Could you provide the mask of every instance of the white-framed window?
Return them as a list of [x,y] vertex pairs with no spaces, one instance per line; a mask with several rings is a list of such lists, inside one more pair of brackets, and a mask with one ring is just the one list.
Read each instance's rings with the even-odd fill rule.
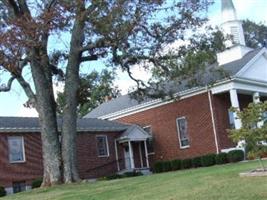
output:
[[25,156],[24,142],[24,138],[21,136],[9,136],[8,138],[8,142],[9,158],[9,162],[12,163],[21,163],[26,161]]
[[190,146],[189,142],[188,129],[187,125],[187,121],[185,117],[180,117],[182,118],[177,118],[176,121],[178,135],[180,144],[180,148],[188,148]]
[[146,132],[152,136],[152,137],[147,140],[147,150],[149,155],[156,153],[154,151],[154,140],[152,132],[152,126],[150,125],[148,126],[143,127],[143,128]]
[[233,112],[229,110],[228,111],[228,115],[230,127],[232,129],[236,128],[235,127],[235,121],[234,112]]
[[98,157],[108,157],[109,155],[109,150],[108,139],[106,135],[100,135],[96,136],[97,145],[97,149]]

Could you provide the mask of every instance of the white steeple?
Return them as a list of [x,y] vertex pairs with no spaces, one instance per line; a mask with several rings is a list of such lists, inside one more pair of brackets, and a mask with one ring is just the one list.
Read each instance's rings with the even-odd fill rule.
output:
[[252,50],[250,48],[246,47],[243,29],[242,25],[242,21],[238,19],[234,5],[232,1],[233,0],[221,0],[221,11],[222,19],[221,28],[225,36],[231,35],[233,39],[229,40],[231,39],[225,41],[226,50],[222,52],[217,54],[217,60],[219,64],[220,65],[221,65],[240,59],[247,53]]
[[221,8],[222,22],[221,26],[223,30],[225,33],[230,35],[233,37],[233,41],[227,41],[226,46],[229,47],[233,46],[233,45],[237,44],[245,46],[244,31],[243,33],[242,21],[240,20],[238,20],[235,8],[233,3],[232,0],[221,0]]

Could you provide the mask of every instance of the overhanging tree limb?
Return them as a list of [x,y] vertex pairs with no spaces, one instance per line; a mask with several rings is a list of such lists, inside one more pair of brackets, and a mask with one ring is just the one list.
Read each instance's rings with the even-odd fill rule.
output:
[[3,85],[0,86],[0,92],[9,92],[11,89],[13,81],[17,78],[14,76],[13,76],[8,80],[7,84]]

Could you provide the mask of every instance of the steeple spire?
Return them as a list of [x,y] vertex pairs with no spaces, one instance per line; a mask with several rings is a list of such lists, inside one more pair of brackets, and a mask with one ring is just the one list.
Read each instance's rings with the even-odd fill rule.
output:
[[237,20],[237,17],[235,8],[233,3],[232,0],[222,0],[221,10],[222,16],[222,22],[224,23],[228,21],[232,21]]
[[233,42],[227,41],[226,44],[227,47],[230,47],[236,44],[242,45],[245,46],[244,31],[243,33],[242,22],[239,20],[238,20],[235,8],[233,3],[232,0],[221,0],[221,6],[222,22],[221,26],[223,30],[226,34],[234,36],[233,37]]
[[226,50],[222,52],[217,54],[217,62],[218,60],[219,65],[221,65],[240,59],[247,53],[252,50],[250,48],[246,47],[243,29],[242,26],[242,21],[238,20],[238,19],[234,5],[232,0],[221,0],[221,8],[222,22],[221,26],[222,30],[225,35],[225,36],[232,35],[232,40],[229,40],[225,41],[225,45],[227,48]]

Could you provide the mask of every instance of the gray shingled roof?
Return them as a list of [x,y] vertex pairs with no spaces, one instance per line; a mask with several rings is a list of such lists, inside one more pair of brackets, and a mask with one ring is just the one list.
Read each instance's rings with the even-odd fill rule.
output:
[[[221,66],[216,63],[213,64],[208,67],[206,73],[201,74],[202,86],[208,84],[212,82],[217,82],[228,77],[234,76],[242,68],[254,57],[263,49],[257,49],[249,52],[240,59],[226,64]],[[146,103],[152,100],[151,98],[147,98],[143,101],[139,102],[136,100],[131,98],[129,94],[127,94],[111,100],[102,104],[93,110],[84,117],[87,118],[97,118],[101,116],[105,115],[124,110],[128,108],[132,108],[135,106]],[[186,80],[180,84],[170,83],[167,87],[172,89],[175,88],[174,92],[181,92],[189,89],[193,89],[195,87],[190,87],[186,84]],[[225,73],[223,74],[219,73],[220,71]]]
[[226,64],[220,67],[224,68],[222,69],[224,70],[230,74],[230,76],[233,76],[237,74],[246,64],[262,50],[262,48],[261,48],[248,52],[245,56],[244,55],[241,59],[237,60],[234,61]]
[[[19,132],[27,131],[28,132],[36,132],[40,131],[40,127],[38,118],[24,117],[0,117],[0,132],[6,132],[10,131]],[[78,119],[77,122],[77,129],[78,131],[99,132],[105,131],[112,132],[121,132],[125,130],[129,127],[129,125],[112,121],[102,120],[98,119],[84,118],[82,119]],[[59,130],[60,128],[62,123],[62,119],[58,119]]]

